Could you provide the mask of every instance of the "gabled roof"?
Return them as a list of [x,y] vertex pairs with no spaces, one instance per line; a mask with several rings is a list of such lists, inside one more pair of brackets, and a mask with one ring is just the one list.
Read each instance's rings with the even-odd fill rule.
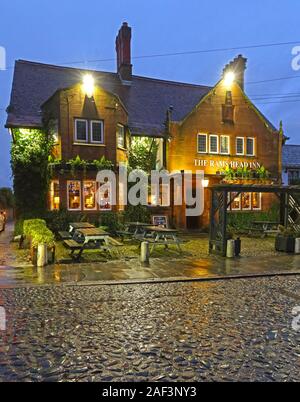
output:
[[282,148],[282,164],[284,168],[300,168],[300,145],[284,145]]
[[[137,76],[133,76],[131,85],[123,85],[117,73],[97,71],[91,71],[95,79],[95,83],[104,89],[119,96],[128,111],[129,127],[133,134],[143,134],[151,136],[163,135],[167,109],[171,106],[173,107],[172,120],[179,121],[185,117],[206,94],[210,91],[211,87],[181,83]],[[89,70],[57,66],[21,60],[17,60],[15,66],[10,105],[8,109],[7,127],[42,127],[42,120],[41,105],[49,99],[57,90],[72,86],[82,80],[82,75]]]

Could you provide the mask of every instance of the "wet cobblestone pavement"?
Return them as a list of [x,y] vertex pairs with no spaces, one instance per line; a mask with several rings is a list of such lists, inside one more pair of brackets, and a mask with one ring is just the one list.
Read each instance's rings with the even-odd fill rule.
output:
[[283,277],[229,280],[225,281],[127,285],[68,286],[36,287],[12,289],[0,289],[0,305],[5,305],[7,317],[7,330],[0,332],[0,380],[43,381],[202,381],[228,380],[235,381],[300,381],[300,333],[292,329],[292,309],[300,303],[300,278],[296,276]]

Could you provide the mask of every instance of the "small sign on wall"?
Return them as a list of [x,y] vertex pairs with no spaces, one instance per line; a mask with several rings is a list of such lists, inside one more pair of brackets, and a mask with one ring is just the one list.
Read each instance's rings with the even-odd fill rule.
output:
[[166,215],[156,215],[152,216],[152,222],[154,225],[167,228],[168,226],[168,216]]

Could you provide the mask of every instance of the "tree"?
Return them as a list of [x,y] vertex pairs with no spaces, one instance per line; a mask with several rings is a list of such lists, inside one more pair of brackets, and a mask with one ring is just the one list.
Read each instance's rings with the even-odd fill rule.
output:
[[2,187],[4,188],[0,188],[0,208],[7,209],[13,208],[14,204],[14,198],[12,190],[10,188]]
[[139,138],[135,137],[137,138],[132,138],[132,141],[129,154],[129,166],[133,169],[143,169],[146,173],[150,174],[152,170],[156,169],[157,156],[158,146],[157,142],[153,139],[144,137],[143,138]]

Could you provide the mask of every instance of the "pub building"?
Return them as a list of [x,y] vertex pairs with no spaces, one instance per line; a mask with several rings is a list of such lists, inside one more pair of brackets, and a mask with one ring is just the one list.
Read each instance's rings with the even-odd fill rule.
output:
[[[186,206],[151,206],[151,197],[148,202],[153,215],[167,216],[168,224],[182,229],[207,228],[209,220],[210,186],[224,179],[223,173],[226,169],[256,171],[263,166],[270,174],[269,182],[281,183],[281,155],[283,136],[254,105],[244,92],[244,77],[247,60],[240,55],[224,67],[219,81],[213,87],[189,84],[133,75],[131,60],[131,28],[124,22],[116,37],[117,72],[90,71],[22,60],[16,61],[6,127],[12,131],[17,128],[24,133],[33,129],[47,129],[53,133],[55,140],[53,155],[56,168],[53,172],[49,192],[49,210],[65,208],[72,212],[98,215],[111,210],[122,210],[123,188],[118,189],[116,206],[111,206],[109,192],[103,196],[99,205],[95,199],[97,166],[90,162],[104,158],[112,162],[115,167],[128,163],[128,153],[130,146],[137,138],[148,137],[158,144],[157,169],[164,167],[170,171],[192,171],[203,170],[205,174],[205,212],[199,217],[186,217]],[[234,198],[230,208],[234,211],[256,211],[267,210],[274,201],[271,194],[245,193]],[[85,171],[74,172],[72,168],[66,169],[70,160],[78,158],[87,163]]]

